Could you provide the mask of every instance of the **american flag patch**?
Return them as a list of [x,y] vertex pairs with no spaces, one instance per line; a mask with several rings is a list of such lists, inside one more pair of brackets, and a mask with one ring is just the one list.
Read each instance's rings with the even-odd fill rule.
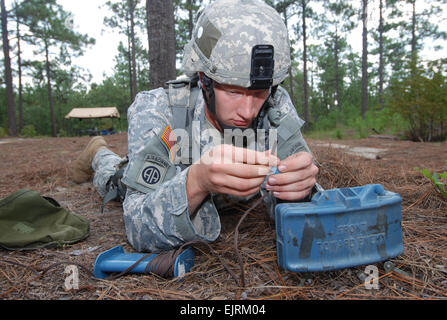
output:
[[172,131],[169,125],[165,128],[165,129],[161,137],[161,138],[165,143],[169,150],[171,151],[172,147],[176,144],[176,140],[173,135]]

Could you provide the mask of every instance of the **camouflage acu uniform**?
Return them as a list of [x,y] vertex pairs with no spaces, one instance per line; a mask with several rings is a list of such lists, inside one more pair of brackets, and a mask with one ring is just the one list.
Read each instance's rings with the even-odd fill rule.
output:
[[[153,251],[168,250],[190,240],[199,239],[213,242],[219,235],[221,226],[218,209],[223,204],[228,204],[228,199],[246,201],[225,195],[212,195],[205,199],[194,216],[190,218],[186,193],[186,182],[189,166],[182,163],[175,165],[169,152],[160,137],[167,126],[172,126],[173,117],[165,89],[159,89],[139,93],[128,111],[128,152],[129,162],[122,181],[128,185],[126,197],[123,204],[124,218],[128,240],[137,251]],[[278,157],[282,160],[295,153],[309,150],[300,132],[300,128],[304,122],[299,117],[286,91],[279,87],[274,99],[275,103],[274,108],[280,112],[278,131]],[[94,184],[100,194],[104,195],[107,182],[123,159],[108,150],[101,150],[96,155],[93,162],[93,167],[95,171]],[[200,139],[200,151],[202,155],[220,142],[206,134],[211,126],[205,117],[205,107],[202,95],[199,96],[195,105],[193,121],[200,123],[199,132],[190,132],[192,139]],[[135,176],[130,177],[131,173],[141,174],[142,169],[151,164],[157,165],[162,172],[163,179],[154,187],[140,186]],[[273,218],[274,197],[270,197],[265,200],[270,214]],[[271,125],[271,121],[265,121],[265,127]]]

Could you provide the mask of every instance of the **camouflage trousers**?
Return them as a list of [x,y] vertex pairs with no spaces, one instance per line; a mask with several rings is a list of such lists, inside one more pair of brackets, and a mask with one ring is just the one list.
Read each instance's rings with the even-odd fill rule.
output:
[[93,184],[100,196],[104,197],[107,192],[107,184],[109,180],[117,171],[119,166],[126,158],[122,158],[113,152],[105,148],[101,148],[96,154],[93,160],[92,165],[94,172]]

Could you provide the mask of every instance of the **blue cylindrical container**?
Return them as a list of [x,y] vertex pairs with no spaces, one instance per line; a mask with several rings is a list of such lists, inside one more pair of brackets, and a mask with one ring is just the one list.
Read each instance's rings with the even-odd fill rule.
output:
[[[142,253],[125,253],[123,246],[117,246],[100,254],[96,259],[94,266],[94,276],[99,279],[104,279],[108,277],[110,273],[121,272],[127,269],[146,255]],[[174,263],[174,277],[180,277],[191,270],[194,264],[194,252],[191,247],[187,247],[183,252],[179,254]],[[148,264],[158,255],[156,254],[151,254],[129,271],[129,273],[144,273]],[[151,267],[146,272],[152,272]]]

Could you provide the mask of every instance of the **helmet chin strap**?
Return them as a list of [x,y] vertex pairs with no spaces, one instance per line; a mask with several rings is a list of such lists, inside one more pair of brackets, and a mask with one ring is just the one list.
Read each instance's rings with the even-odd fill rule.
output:
[[[203,72],[200,77],[203,84],[202,90],[203,94],[208,111],[212,114],[219,125],[223,130],[228,129],[232,130],[239,129],[243,132],[249,129],[256,129],[257,122],[259,114],[268,106],[268,100],[273,97],[276,91],[277,86],[270,88],[269,94],[256,118],[251,122],[250,126],[246,128],[244,127],[230,126],[223,123],[218,119],[216,112],[214,85],[213,80],[207,76]],[[206,93],[208,93],[208,99],[206,94]]]

